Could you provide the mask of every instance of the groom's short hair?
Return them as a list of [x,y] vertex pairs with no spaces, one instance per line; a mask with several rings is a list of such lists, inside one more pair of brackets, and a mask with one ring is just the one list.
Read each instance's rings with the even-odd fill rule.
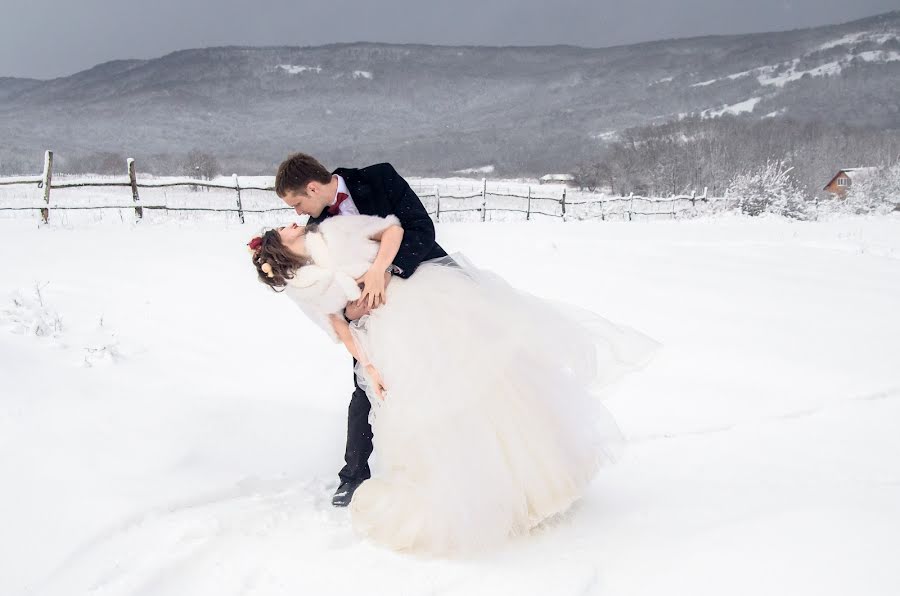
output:
[[282,162],[278,169],[275,181],[275,192],[280,197],[284,197],[289,190],[298,191],[305,195],[306,185],[313,180],[327,185],[332,179],[332,175],[320,162],[310,155],[302,153],[295,153]]

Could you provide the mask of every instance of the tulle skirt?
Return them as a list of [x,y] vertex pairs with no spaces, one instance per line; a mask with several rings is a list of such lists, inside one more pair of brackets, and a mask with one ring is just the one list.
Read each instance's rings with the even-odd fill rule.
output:
[[576,307],[554,303],[515,289],[495,274],[475,267],[458,253],[450,258],[424,262],[409,279],[394,278],[387,288],[387,303],[350,326],[353,337],[367,359],[380,371],[387,391],[383,400],[376,395],[362,366],[357,366],[357,377],[370,399],[375,452],[373,477],[358,487],[350,507],[354,527],[373,540],[396,550],[444,555],[482,550],[528,530],[566,509],[579,498],[601,464],[613,458],[622,436],[598,398],[603,387],[646,361],[658,345],[646,336]]

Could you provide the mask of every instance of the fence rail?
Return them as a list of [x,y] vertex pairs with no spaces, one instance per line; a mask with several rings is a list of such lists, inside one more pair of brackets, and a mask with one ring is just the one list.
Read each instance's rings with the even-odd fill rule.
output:
[[[158,210],[166,212],[209,212],[236,213],[242,223],[246,222],[243,215],[294,211],[286,206],[258,209],[244,207],[241,195],[242,191],[274,191],[274,184],[254,184],[242,185],[237,174],[233,174],[230,183],[218,182],[188,178],[177,178],[173,180],[137,181],[134,159],[127,159],[127,181],[99,180],[53,181],[53,151],[46,151],[42,176],[23,176],[0,178],[0,186],[21,185],[37,185],[43,192],[43,199],[38,205],[12,206],[0,204],[0,211],[40,211],[42,224],[49,223],[51,190],[59,189],[120,187],[132,189],[130,205],[52,205],[52,211],[124,209],[134,211],[135,222],[142,219],[144,210]],[[599,213],[577,215],[574,219],[625,219],[629,221],[635,216],[669,216],[673,218],[694,212],[698,202],[708,202],[705,189],[703,195],[685,195],[666,198],[643,197],[634,195],[615,197],[600,195],[595,198],[570,200],[565,187],[561,189],[559,196],[535,196],[530,185],[523,194],[496,189],[489,191],[486,179],[482,179],[480,192],[464,194],[443,194],[437,184],[431,190],[420,188],[417,194],[421,199],[434,200],[434,208],[428,212],[440,223],[442,214],[455,213],[476,213],[485,222],[489,213],[522,213],[528,221],[535,215],[559,218],[565,221],[573,218],[571,207],[586,205],[601,206]],[[139,189],[157,189],[172,187],[186,187],[229,190],[235,193],[234,206],[212,207],[182,207],[150,202],[141,199]],[[488,205],[488,197],[503,199],[522,199],[526,201],[524,208]],[[532,203],[537,201],[544,205],[548,202],[558,205],[558,213],[532,208]],[[453,207],[453,203],[481,198],[480,205],[469,207]],[[640,205],[670,206],[666,211],[634,209],[636,202]],[[627,208],[613,211],[608,207],[627,204]]]

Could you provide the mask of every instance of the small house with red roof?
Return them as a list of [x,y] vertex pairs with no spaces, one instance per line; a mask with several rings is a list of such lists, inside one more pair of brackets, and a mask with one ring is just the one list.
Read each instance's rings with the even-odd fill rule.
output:
[[845,168],[838,171],[824,188],[824,190],[837,196],[843,198],[851,187],[855,178],[857,181],[862,177],[873,174],[878,169],[875,167],[855,167],[853,168]]

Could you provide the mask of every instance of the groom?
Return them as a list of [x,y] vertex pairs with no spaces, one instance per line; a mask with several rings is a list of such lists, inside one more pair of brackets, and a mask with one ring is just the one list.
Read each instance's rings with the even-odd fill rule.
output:
[[[394,261],[384,274],[383,280],[374,280],[368,275],[364,292],[374,295],[374,308],[378,306],[392,274],[407,279],[423,261],[448,255],[436,242],[434,226],[421,201],[408,184],[388,162],[361,168],[338,168],[330,173],[312,156],[296,152],[279,165],[275,183],[275,193],[299,214],[309,216],[308,224],[317,224],[330,217],[357,214],[384,216],[392,214],[398,217],[405,233]],[[368,459],[373,449],[371,427],[368,422],[370,403],[364,391],[359,387],[354,373],[354,389],[349,406],[345,464],[339,474],[340,484],[332,499],[332,505],[339,507],[347,506],[359,485],[370,477]],[[357,319],[367,311],[351,304],[346,311],[347,319]]]

